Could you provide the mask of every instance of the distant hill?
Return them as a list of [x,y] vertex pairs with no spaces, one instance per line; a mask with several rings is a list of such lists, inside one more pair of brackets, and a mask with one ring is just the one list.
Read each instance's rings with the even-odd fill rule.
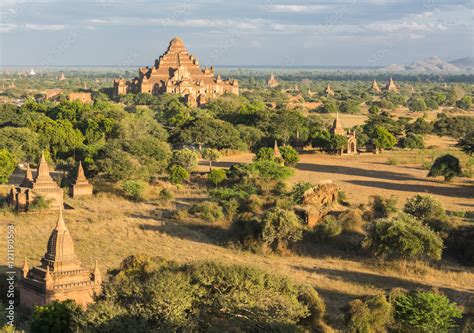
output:
[[448,62],[434,56],[426,59],[417,61],[409,65],[393,64],[380,69],[380,71],[388,72],[407,73],[407,72],[414,73],[458,73],[473,70],[474,66],[474,60],[472,57],[468,57],[462,58]]
[[468,69],[473,70],[474,68],[474,57],[465,57],[450,61],[449,63],[463,69]]

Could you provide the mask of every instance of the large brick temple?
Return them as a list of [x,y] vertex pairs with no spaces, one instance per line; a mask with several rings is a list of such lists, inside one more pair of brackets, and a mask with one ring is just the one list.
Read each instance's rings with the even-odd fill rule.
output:
[[155,60],[154,65],[140,68],[138,72],[138,76],[131,80],[125,80],[121,78],[114,80],[114,93],[116,96],[131,93],[150,93],[154,95],[158,95],[164,93],[174,93],[179,94],[185,97],[189,106],[200,106],[205,105],[208,99],[223,95],[225,93],[239,94],[239,86],[237,80],[223,80],[218,74],[215,78],[213,67],[201,69],[197,58],[190,54],[186,48],[182,39],[177,37],[170,41],[168,48],[165,53]]

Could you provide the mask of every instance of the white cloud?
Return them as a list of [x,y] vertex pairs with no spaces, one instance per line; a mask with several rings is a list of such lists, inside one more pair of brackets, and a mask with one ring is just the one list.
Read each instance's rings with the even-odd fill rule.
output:
[[388,33],[403,32],[407,33],[426,32],[443,31],[447,29],[444,25],[435,23],[419,23],[411,21],[390,21],[386,22],[376,22],[368,24],[366,27],[368,30],[384,32]]
[[4,33],[9,32],[15,29],[16,29],[17,26],[14,24],[0,24],[0,32]]
[[66,27],[64,25],[50,24],[26,24],[25,27],[26,29],[31,30],[50,31],[57,31],[62,30]]
[[288,13],[314,13],[325,12],[331,9],[333,7],[329,5],[269,5],[263,7],[267,9],[267,10],[271,12]]

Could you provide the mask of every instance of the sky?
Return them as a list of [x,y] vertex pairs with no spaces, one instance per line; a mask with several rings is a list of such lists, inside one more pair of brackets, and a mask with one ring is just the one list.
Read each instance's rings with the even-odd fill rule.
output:
[[449,60],[473,55],[473,9],[471,0],[352,0],[314,1],[246,0],[235,1],[199,0],[141,0],[137,1],[127,0],[3,0],[0,4],[0,65],[49,66],[83,65],[88,66],[134,66],[151,65],[166,49],[170,40],[177,35],[183,38],[188,50],[197,57],[202,65],[267,65],[288,67],[297,66],[383,66],[391,64],[408,64],[414,61],[434,56]]

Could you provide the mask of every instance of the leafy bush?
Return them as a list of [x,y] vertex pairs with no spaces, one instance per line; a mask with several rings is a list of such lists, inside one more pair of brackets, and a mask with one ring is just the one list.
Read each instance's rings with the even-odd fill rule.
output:
[[387,300],[386,295],[382,293],[371,297],[365,300],[357,299],[349,303],[346,308],[345,319],[349,333],[372,333],[385,332],[388,325],[392,323],[393,319],[392,312],[392,305]]
[[170,182],[173,184],[182,184],[185,180],[189,179],[189,174],[188,172],[183,166],[179,165],[173,165],[169,168],[169,172]]
[[417,195],[405,201],[404,212],[417,218],[434,230],[443,234],[444,239],[453,227],[452,223],[441,203],[439,201],[428,195]]
[[124,192],[125,196],[132,200],[136,201],[140,201],[144,199],[144,196],[145,186],[143,183],[131,180],[127,180],[129,181],[125,181],[122,185],[122,191]]
[[170,162],[170,170],[172,166],[177,165],[182,167],[188,172],[190,172],[194,170],[194,169],[197,165],[198,160],[198,156],[196,152],[192,150],[186,148],[184,149],[178,150],[174,150],[171,157]]
[[273,148],[265,147],[261,147],[257,152],[254,159],[256,161],[273,161],[275,160],[275,156]]
[[302,204],[303,202],[303,196],[305,192],[315,186],[313,184],[309,182],[299,182],[294,185],[290,194],[296,204]]
[[299,219],[293,211],[289,211],[278,208],[273,208],[265,213],[262,219],[262,231],[261,238],[264,243],[274,250],[279,250],[284,249],[289,245],[301,239],[302,239],[302,226]]
[[323,221],[322,223],[318,224],[317,228],[316,229],[316,233],[326,238],[330,238],[340,235],[343,230],[342,224],[333,216],[326,216]]
[[10,176],[12,174],[15,169],[15,161],[13,156],[8,150],[4,149],[0,149],[0,184],[4,184],[7,183]]
[[385,198],[379,195],[374,195],[370,197],[369,207],[370,205],[370,210],[368,215],[369,219],[387,218],[393,213],[397,212],[396,203],[397,205],[397,199],[394,195],[389,198]]
[[50,200],[45,199],[44,197],[40,195],[36,195],[31,203],[28,208],[31,210],[41,210],[48,209],[50,206]]
[[290,166],[294,166],[298,163],[299,159],[299,155],[298,153],[293,147],[289,146],[284,146],[280,147],[280,152],[283,159],[285,163],[285,165]]
[[293,170],[276,162],[264,160],[260,160],[248,165],[247,170],[252,174],[260,177],[264,180],[270,180],[279,181],[284,180],[288,178],[293,174]]
[[71,300],[67,300],[62,302],[56,301],[46,305],[36,307],[32,315],[32,319],[30,323],[30,330],[32,333],[53,332],[58,332],[71,333],[76,332],[79,324],[77,321],[81,318],[82,312],[81,307]]
[[169,201],[173,199],[174,197],[173,192],[168,189],[164,188],[160,191],[159,195],[161,200]]
[[412,133],[408,133],[405,137],[401,139],[401,144],[402,148],[415,149],[424,149],[424,141],[422,136]]
[[120,268],[111,272],[109,278],[104,284],[103,293],[93,306],[89,306],[83,320],[84,328],[93,328],[100,331],[141,332],[176,331],[214,332],[273,331],[317,331],[323,325],[324,303],[312,286],[298,286],[286,278],[269,274],[254,268],[234,265],[230,266],[209,262],[182,264],[144,256],[135,256],[124,259]]
[[376,220],[369,224],[368,235],[366,241],[366,245],[373,254],[379,257],[393,259],[429,259],[440,260],[443,248],[443,242],[440,236],[429,228],[425,226],[419,221],[407,215],[400,215],[392,219],[382,219]]
[[198,203],[191,206],[189,210],[189,213],[197,217],[209,222],[215,222],[219,220],[223,219],[224,215],[221,207],[216,202],[208,201],[203,201],[205,202]]
[[216,186],[220,184],[224,181],[226,180],[226,171],[222,169],[214,169],[210,171],[208,175],[208,180],[213,184]]
[[435,332],[441,333],[446,332],[455,327],[453,319],[462,317],[462,312],[456,303],[451,303],[445,295],[430,291],[418,291],[410,293],[402,293],[394,299],[394,317],[397,323],[404,331],[424,332],[428,333]]
[[447,154],[437,158],[432,165],[428,174],[428,177],[434,177],[443,176],[446,182],[451,181],[454,177],[463,175],[460,164],[459,159],[452,155]]

